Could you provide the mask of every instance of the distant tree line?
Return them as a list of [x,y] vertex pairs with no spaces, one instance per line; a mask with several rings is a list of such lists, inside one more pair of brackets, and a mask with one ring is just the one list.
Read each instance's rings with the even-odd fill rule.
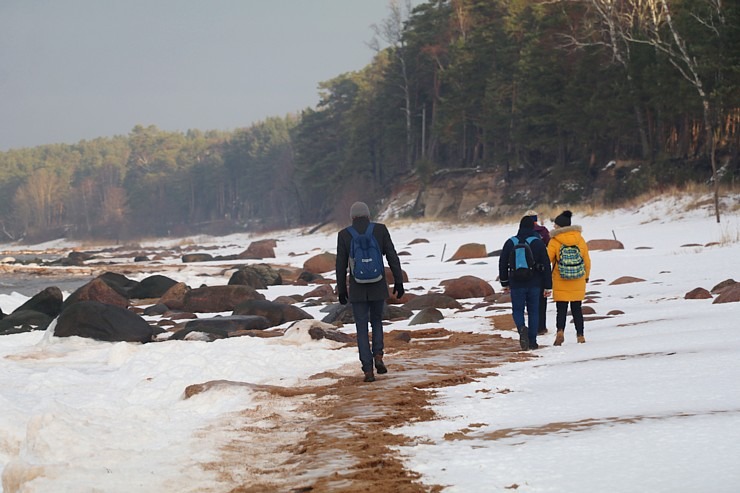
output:
[[124,238],[205,231],[226,232],[238,227],[281,228],[329,220],[352,199],[381,199],[401,180],[411,176],[423,183],[438,169],[477,168],[499,171],[508,181],[523,176],[547,176],[552,189],[567,180],[587,196],[599,172],[611,162],[641,164],[638,178],[626,172],[611,184],[605,199],[616,200],[651,187],[693,180],[733,180],[739,172],[740,120],[740,2],[716,0],[431,0],[411,10],[408,4],[392,3],[388,17],[375,28],[377,55],[363,70],[342,74],[321,84],[319,105],[292,116],[271,118],[236,131],[165,132],[155,127],[136,126],[129,135],[0,152],[0,227],[7,240],[58,236]]

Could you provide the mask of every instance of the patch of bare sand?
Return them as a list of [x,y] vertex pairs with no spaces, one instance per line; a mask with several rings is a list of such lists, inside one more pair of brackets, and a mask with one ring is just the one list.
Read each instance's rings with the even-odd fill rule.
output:
[[[258,386],[251,389],[265,392],[264,404],[243,413],[228,425],[232,427],[230,442],[223,446],[221,460],[203,465],[208,470],[217,472],[223,485],[232,485],[230,493],[292,492],[397,493],[436,492],[442,490],[442,486],[423,484],[418,474],[405,468],[399,456],[391,447],[410,443],[410,439],[389,431],[408,423],[436,419],[429,403],[435,394],[434,389],[466,383],[491,374],[491,369],[503,363],[530,358],[530,354],[518,351],[518,344],[497,335],[453,332],[440,328],[410,332],[411,340],[407,342],[395,331],[386,332],[386,362],[389,372],[372,383],[363,383],[359,366],[343,369],[340,374],[317,374],[316,378],[335,377],[330,384],[290,390]],[[497,329],[511,329],[510,315],[489,317]],[[208,383],[204,388],[192,389],[195,393],[208,390]],[[212,386],[228,385],[228,382],[214,382]]]

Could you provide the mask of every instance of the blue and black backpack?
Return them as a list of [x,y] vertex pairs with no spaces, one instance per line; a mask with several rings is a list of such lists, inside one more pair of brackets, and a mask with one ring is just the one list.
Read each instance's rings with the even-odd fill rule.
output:
[[535,263],[531,247],[531,242],[539,238],[535,236],[528,237],[525,241],[520,240],[517,236],[512,236],[511,240],[514,246],[510,254],[509,263],[509,281],[513,280],[519,282],[526,282],[532,279],[535,271]]
[[374,223],[370,223],[367,228],[364,234],[359,234],[353,226],[347,228],[352,237],[350,248],[350,254],[349,261],[350,271],[357,283],[372,283],[380,281],[383,277],[385,272],[380,248],[376,239],[373,234]]

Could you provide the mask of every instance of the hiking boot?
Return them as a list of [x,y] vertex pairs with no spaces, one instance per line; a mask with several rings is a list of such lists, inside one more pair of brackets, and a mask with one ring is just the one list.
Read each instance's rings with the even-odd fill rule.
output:
[[534,350],[539,349],[539,345],[535,342],[536,343],[530,342],[529,343],[529,348],[530,350]]
[[586,341],[584,336],[582,335],[578,335],[577,338],[577,342],[580,343],[585,343]]
[[564,341],[564,330],[558,330],[556,333],[556,337],[554,343],[555,346],[561,346]]
[[388,371],[383,361],[383,356],[384,355],[380,354],[374,356],[374,362],[375,368],[378,374],[384,374]]
[[520,344],[520,348],[525,351],[529,349],[528,329],[526,326],[518,327],[519,340]]
[[369,371],[364,372],[364,382],[373,382],[375,381],[375,377],[373,371],[371,370]]
[[543,335],[549,332],[547,328],[542,328],[538,330],[538,335]]

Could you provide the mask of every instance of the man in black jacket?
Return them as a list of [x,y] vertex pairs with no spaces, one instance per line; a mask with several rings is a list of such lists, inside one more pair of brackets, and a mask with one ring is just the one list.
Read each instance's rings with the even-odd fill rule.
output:
[[[516,236],[517,244],[523,244],[530,238],[529,246],[533,259],[533,264],[530,278],[525,280],[513,279],[512,253],[517,246],[511,238],[506,241],[501,252],[499,260],[499,277],[502,287],[511,293],[512,315],[518,330],[521,350],[535,349],[539,347],[537,343],[539,307],[540,296],[548,297],[552,288],[552,281],[551,268],[546,247],[539,234],[534,231],[535,222],[531,216],[524,216],[520,222],[519,229]],[[525,322],[524,312],[526,307],[529,326]]]
[[[348,227],[338,232],[336,267],[337,293],[341,304],[351,303],[356,327],[358,350],[365,382],[371,382],[375,380],[373,365],[379,374],[387,373],[387,369],[383,362],[383,332],[382,317],[386,299],[389,297],[388,286],[384,275],[377,282],[363,283],[357,282],[351,272],[349,276],[349,291],[347,284],[347,273],[349,265],[352,237]],[[404,293],[402,270],[399,259],[387,228],[384,224],[374,223],[372,235],[377,242],[381,254],[385,256],[394,278],[393,294],[400,300]],[[370,224],[370,214],[368,206],[362,202],[355,202],[349,210],[353,228],[361,235],[365,233]],[[368,333],[368,322],[372,328],[372,346],[370,345]]]

